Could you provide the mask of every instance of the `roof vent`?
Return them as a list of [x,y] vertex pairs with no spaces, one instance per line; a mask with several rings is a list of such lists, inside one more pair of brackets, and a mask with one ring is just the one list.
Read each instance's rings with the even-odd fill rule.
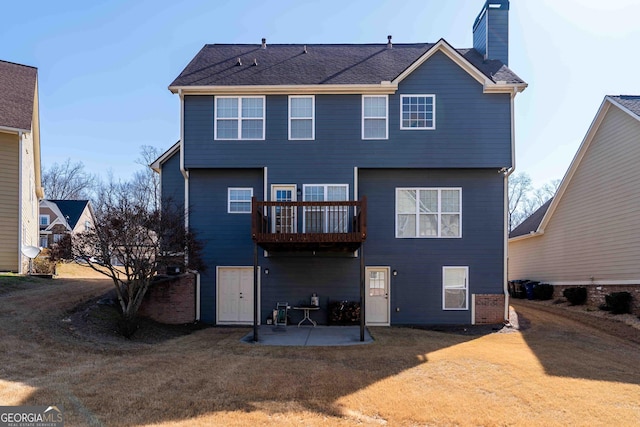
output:
[[387,48],[390,49],[392,48],[392,35],[388,35],[387,37],[388,39]]
[[307,47],[308,46],[304,45],[303,52],[304,53],[306,54],[307,52]]
[[236,66],[240,66],[242,65],[241,58],[237,58]]
[[253,66],[257,66],[258,65],[257,58],[254,58]]
[[266,49],[266,38],[262,38],[262,49]]

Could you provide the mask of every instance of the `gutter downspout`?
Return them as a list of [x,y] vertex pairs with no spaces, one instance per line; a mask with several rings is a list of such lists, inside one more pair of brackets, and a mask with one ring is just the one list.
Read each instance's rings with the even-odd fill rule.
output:
[[17,238],[18,243],[17,247],[18,255],[18,274],[23,274],[22,251],[22,235],[23,221],[22,217],[23,191],[23,177],[24,173],[23,168],[23,131],[18,131],[19,147],[19,159],[18,182],[18,223]]
[[515,151],[515,134],[514,101],[515,97],[518,92],[515,87],[510,98],[511,120],[511,168],[508,169],[504,175],[503,194],[504,192],[504,221],[503,266],[503,290],[505,297],[504,320],[509,321],[509,306],[510,300],[508,290],[508,257],[509,215],[508,217],[509,203],[508,190],[509,176],[516,170]]

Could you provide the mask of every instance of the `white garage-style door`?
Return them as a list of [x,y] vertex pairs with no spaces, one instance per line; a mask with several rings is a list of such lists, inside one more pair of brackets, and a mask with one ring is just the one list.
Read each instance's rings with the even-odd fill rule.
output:
[[253,267],[217,267],[216,283],[217,283],[216,307],[217,317],[217,324],[253,324],[254,293],[253,284]]

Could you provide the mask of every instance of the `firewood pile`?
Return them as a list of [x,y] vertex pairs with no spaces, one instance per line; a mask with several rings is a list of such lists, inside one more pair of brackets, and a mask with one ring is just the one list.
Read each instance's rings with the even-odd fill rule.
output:
[[329,313],[329,323],[335,325],[350,325],[359,324],[360,318],[360,306],[359,302],[351,301],[334,301],[329,303],[328,309]]

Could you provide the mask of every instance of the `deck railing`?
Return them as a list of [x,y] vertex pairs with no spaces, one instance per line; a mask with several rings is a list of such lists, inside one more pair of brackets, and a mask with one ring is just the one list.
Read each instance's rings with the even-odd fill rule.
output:
[[285,245],[300,244],[332,244],[347,243],[351,245],[363,242],[366,238],[366,196],[358,201],[330,201],[308,202],[257,201],[255,196],[252,200],[252,239],[262,245],[268,244],[272,249],[279,244]]

